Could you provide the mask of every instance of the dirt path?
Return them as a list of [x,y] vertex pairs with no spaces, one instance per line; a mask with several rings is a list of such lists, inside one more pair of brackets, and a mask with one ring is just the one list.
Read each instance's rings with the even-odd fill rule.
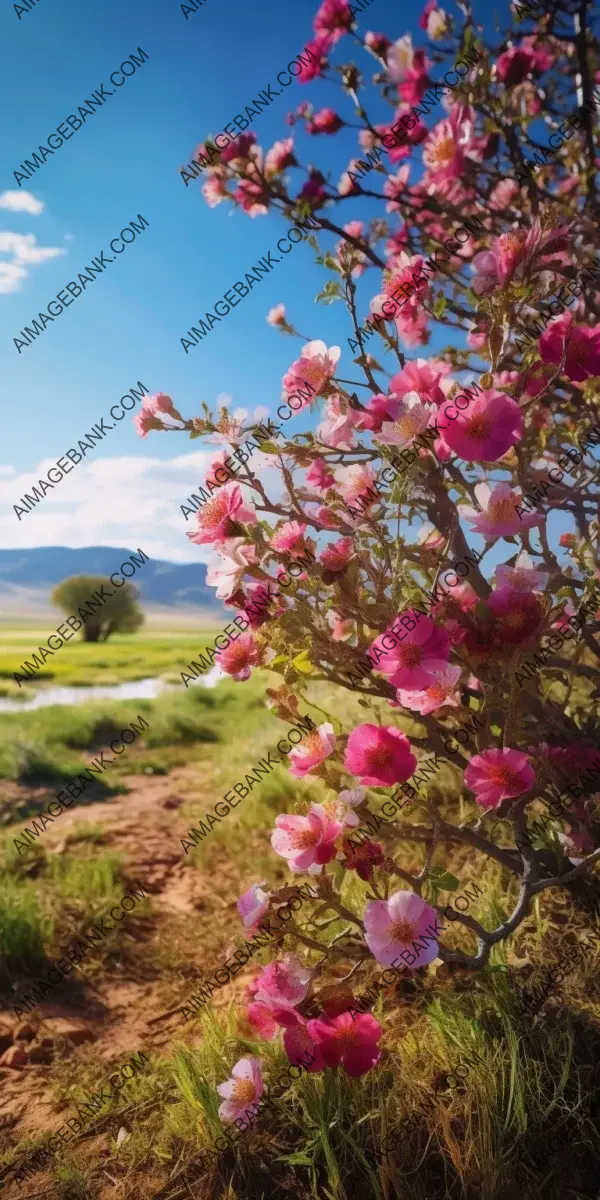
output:
[[[132,966],[124,968],[120,979],[101,976],[76,988],[65,985],[55,993],[61,999],[41,1003],[29,1019],[38,1042],[44,1034],[56,1032],[52,1024],[57,1018],[85,1026],[93,1038],[93,1062],[120,1061],[139,1050],[171,1053],[173,1040],[199,1041],[195,1024],[185,1022],[177,1007],[224,956],[242,932],[235,908],[238,877],[224,850],[215,845],[208,879],[186,861],[180,840],[191,824],[180,813],[181,806],[195,794],[208,788],[211,765],[195,764],[174,769],[168,776],[129,776],[123,780],[129,792],[104,801],[71,808],[45,834],[44,847],[48,856],[65,851],[66,838],[77,825],[102,826],[102,853],[109,848],[118,852],[129,879],[140,882],[151,896],[151,918],[140,918],[120,935],[131,942]],[[56,1130],[73,1112],[59,1106],[50,1080],[54,1065],[36,1064],[18,1068],[0,1067],[0,1145],[17,1144],[22,1138]],[[15,1030],[15,1015],[8,1007],[0,1016],[0,1029],[5,1020]],[[228,1005],[233,997],[230,989],[220,1002]],[[156,963],[167,953],[164,968],[157,970]],[[107,1076],[100,1071],[98,1083]]]

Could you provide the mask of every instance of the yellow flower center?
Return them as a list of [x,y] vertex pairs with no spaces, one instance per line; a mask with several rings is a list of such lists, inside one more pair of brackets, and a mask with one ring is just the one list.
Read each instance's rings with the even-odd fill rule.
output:
[[440,165],[445,165],[450,163],[454,157],[456,148],[454,139],[451,137],[445,137],[440,140],[435,148],[435,157]]
[[256,1095],[256,1087],[253,1079],[236,1079],[233,1090],[232,1099],[241,1103],[252,1103]]
[[311,829],[303,829],[305,830],[296,831],[292,834],[292,838],[294,849],[303,850],[307,850],[313,848],[319,842],[319,834]]

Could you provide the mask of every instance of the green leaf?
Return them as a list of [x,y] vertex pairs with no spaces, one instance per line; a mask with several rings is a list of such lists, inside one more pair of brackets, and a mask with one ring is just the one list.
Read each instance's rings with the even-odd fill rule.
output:
[[280,448],[270,441],[261,443],[260,450],[268,454],[280,454]]
[[442,867],[433,867],[429,874],[429,878],[436,888],[439,889],[454,891],[460,886],[460,880]]
[[306,238],[307,243],[315,250],[315,252],[319,253],[320,249],[319,245],[314,235],[308,235]]
[[433,310],[435,317],[440,318],[444,313],[446,306],[446,299],[445,295],[441,295],[436,299]]
[[314,665],[310,662],[309,655],[309,651],[303,651],[292,660],[293,665],[298,672],[305,674],[309,674],[313,673],[315,669]]

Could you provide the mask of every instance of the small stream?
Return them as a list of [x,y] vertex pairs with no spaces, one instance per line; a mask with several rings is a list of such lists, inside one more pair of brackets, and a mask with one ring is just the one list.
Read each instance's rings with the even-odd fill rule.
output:
[[[29,700],[18,700],[0,697],[0,712],[7,711],[23,713],[54,705],[71,705],[75,706],[92,701],[110,699],[122,700],[143,699],[154,699],[166,692],[172,692],[179,689],[182,685],[165,683],[160,677],[149,677],[143,679],[112,685],[84,686],[67,686],[51,685],[45,688],[40,688]],[[196,685],[211,688],[228,676],[215,664],[204,676],[192,681],[191,686]]]

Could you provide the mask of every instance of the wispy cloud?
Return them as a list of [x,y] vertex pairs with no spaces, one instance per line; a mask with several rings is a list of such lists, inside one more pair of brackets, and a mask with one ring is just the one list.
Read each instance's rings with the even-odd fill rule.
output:
[[[0,231],[0,256],[7,255],[7,259],[0,258],[0,294],[11,294],[20,290],[28,274],[27,268],[68,253],[64,248],[50,247],[38,245],[36,236],[30,233],[24,234],[8,231]],[[24,212],[30,215],[38,215],[44,210],[44,204],[28,192],[5,191],[0,196],[0,207],[14,213]]]
[[192,544],[184,534],[196,527],[191,516],[186,523],[179,506],[201,485],[214,454],[214,447],[209,451],[196,451],[168,461],[139,455],[103,458],[79,464],[19,521],[12,507],[42,479],[47,479],[48,468],[56,464],[60,449],[54,459],[44,459],[23,475],[11,468],[0,465],[0,547],[9,548],[60,545],[77,548],[92,545],[140,546],[153,557],[179,562],[209,562],[214,559],[209,547]]
[[26,212],[32,215],[38,215],[44,210],[44,206],[43,202],[35,198],[32,193],[12,190],[7,190],[0,194],[0,207],[15,212]]

